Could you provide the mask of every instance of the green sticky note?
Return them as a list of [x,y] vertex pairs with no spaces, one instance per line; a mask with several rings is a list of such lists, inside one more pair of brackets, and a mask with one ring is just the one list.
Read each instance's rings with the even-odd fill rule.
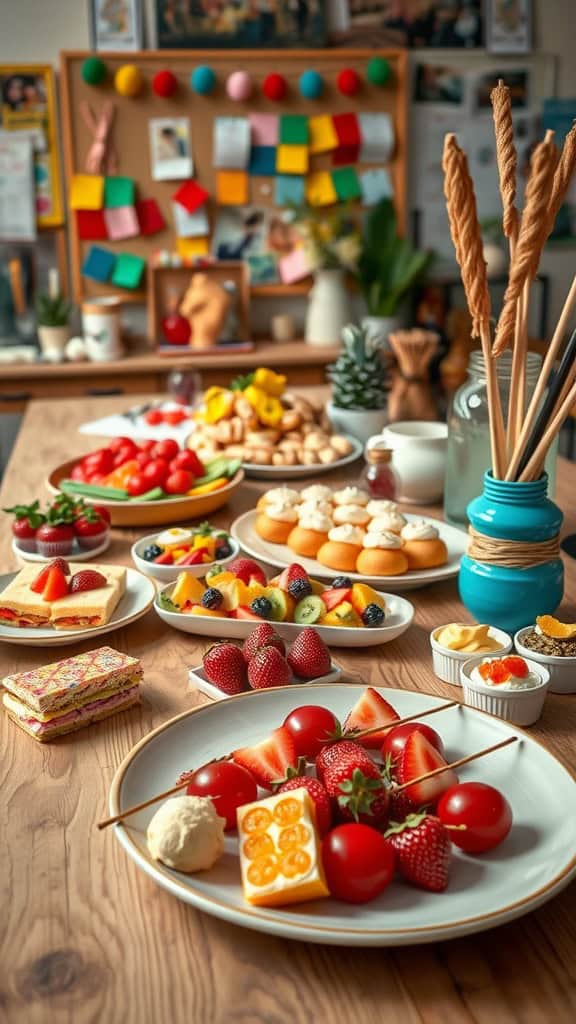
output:
[[282,115],[280,119],[280,135],[279,142],[282,144],[303,145],[307,145],[309,140],[308,118],[304,115]]
[[114,285],[128,289],[135,289],[139,286],[145,266],[145,260],[132,254],[126,253],[120,253],[117,258],[111,280]]
[[356,171],[353,167],[345,167],[332,170],[332,178],[339,202],[360,198],[362,193],[361,188]]
[[104,206],[108,208],[131,206],[134,204],[135,189],[134,180],[130,178],[117,176],[115,177],[106,177],[104,184]]

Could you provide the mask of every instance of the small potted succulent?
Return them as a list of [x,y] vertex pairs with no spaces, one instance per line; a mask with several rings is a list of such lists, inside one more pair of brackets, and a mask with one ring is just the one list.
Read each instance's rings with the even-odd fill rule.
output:
[[336,361],[328,367],[327,374],[332,384],[332,400],[327,403],[327,414],[336,430],[351,435],[364,443],[372,436],[381,432],[387,421],[387,370],[381,354],[385,339],[370,338],[366,328],[349,324],[342,330],[343,351]]
[[66,345],[70,336],[70,329],[69,324],[72,307],[60,292],[59,288],[50,287],[48,292],[39,295],[36,303],[38,334],[42,354],[49,362],[61,362],[64,358]]

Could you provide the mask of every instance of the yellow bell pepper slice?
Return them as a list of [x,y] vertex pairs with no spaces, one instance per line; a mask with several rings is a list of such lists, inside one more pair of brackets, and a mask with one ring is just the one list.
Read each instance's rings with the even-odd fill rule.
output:
[[269,395],[276,397],[280,397],[283,393],[285,389],[287,380],[286,376],[279,374],[268,368],[259,367],[255,371],[253,384],[264,391]]
[[195,496],[210,493],[215,490],[219,489],[227,484],[229,481],[227,477],[220,477],[210,482],[193,488],[186,493],[190,496]]
[[280,421],[283,415],[283,408],[280,402],[277,398],[271,396],[267,396],[265,401],[260,404],[256,410],[260,420],[264,424],[272,427],[277,425]]
[[206,423],[213,424],[229,417],[233,411],[234,403],[234,394],[229,391],[224,391],[214,396],[207,401],[204,417]]

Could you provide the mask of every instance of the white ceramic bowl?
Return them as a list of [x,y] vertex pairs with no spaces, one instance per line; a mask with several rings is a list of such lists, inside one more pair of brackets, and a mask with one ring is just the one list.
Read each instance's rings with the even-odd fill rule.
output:
[[[159,565],[145,560],[142,556],[144,549],[155,542],[159,534],[155,533],[142,538],[131,547],[131,556],[136,567],[140,572],[165,584],[175,581],[180,573],[184,572],[195,577],[204,577],[215,563],[211,562],[192,565]],[[240,550],[239,543],[229,536],[228,542],[233,552],[225,558],[215,560],[218,565],[225,565],[238,557]]]
[[516,651],[527,660],[531,660],[544,667],[548,670],[550,676],[549,691],[556,693],[576,693],[576,657],[567,657],[544,655],[523,645],[522,640],[524,636],[532,631],[535,627],[529,626],[520,630],[515,634],[514,641]]
[[[443,681],[455,685],[461,686],[460,671],[462,665],[471,658],[470,652],[456,651],[443,646],[436,639],[436,634],[445,626],[438,626],[430,634],[430,643],[432,648],[433,666],[435,675]],[[504,656],[512,651],[512,638],[508,633],[494,627],[490,627],[488,635],[501,644],[501,650],[493,652],[495,656]],[[481,656],[486,657],[486,652]]]
[[392,466],[399,479],[399,488],[398,501],[406,503],[427,504],[439,501],[443,494],[446,463],[447,439],[448,429],[446,423],[422,421],[407,421],[387,425],[380,436],[370,438],[366,447],[384,447],[392,449]]
[[472,671],[485,660],[486,655],[480,655],[465,662],[461,667],[461,681],[464,693],[464,700],[466,704],[505,720],[515,725],[524,727],[535,723],[541,715],[550,678],[548,670],[534,661],[526,659],[529,669],[540,678],[540,685],[527,689],[507,690],[470,679]]

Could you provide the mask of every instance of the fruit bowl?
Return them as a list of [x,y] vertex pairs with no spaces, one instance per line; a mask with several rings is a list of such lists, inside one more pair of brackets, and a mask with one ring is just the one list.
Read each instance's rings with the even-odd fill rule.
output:
[[[240,468],[228,483],[216,490],[202,495],[177,497],[155,501],[140,502],[136,499],[125,501],[98,500],[93,502],[88,498],[83,498],[87,504],[96,504],[107,509],[110,513],[112,526],[152,526],[178,522],[188,519],[203,518],[225,505],[236,491],[244,479],[244,471]],[[59,494],[61,481],[68,479],[79,459],[72,459],[56,467],[47,478],[46,485],[51,494]]]
[[[181,571],[196,577],[203,577],[215,562],[201,563],[193,565],[159,565],[144,559],[143,552],[147,546],[154,544],[158,535],[154,533],[143,537],[132,546],[131,555],[136,568],[144,574],[165,584],[175,581]],[[239,556],[240,547],[235,540],[229,537],[228,542],[232,550],[229,556],[217,559],[217,564],[225,566]]]

